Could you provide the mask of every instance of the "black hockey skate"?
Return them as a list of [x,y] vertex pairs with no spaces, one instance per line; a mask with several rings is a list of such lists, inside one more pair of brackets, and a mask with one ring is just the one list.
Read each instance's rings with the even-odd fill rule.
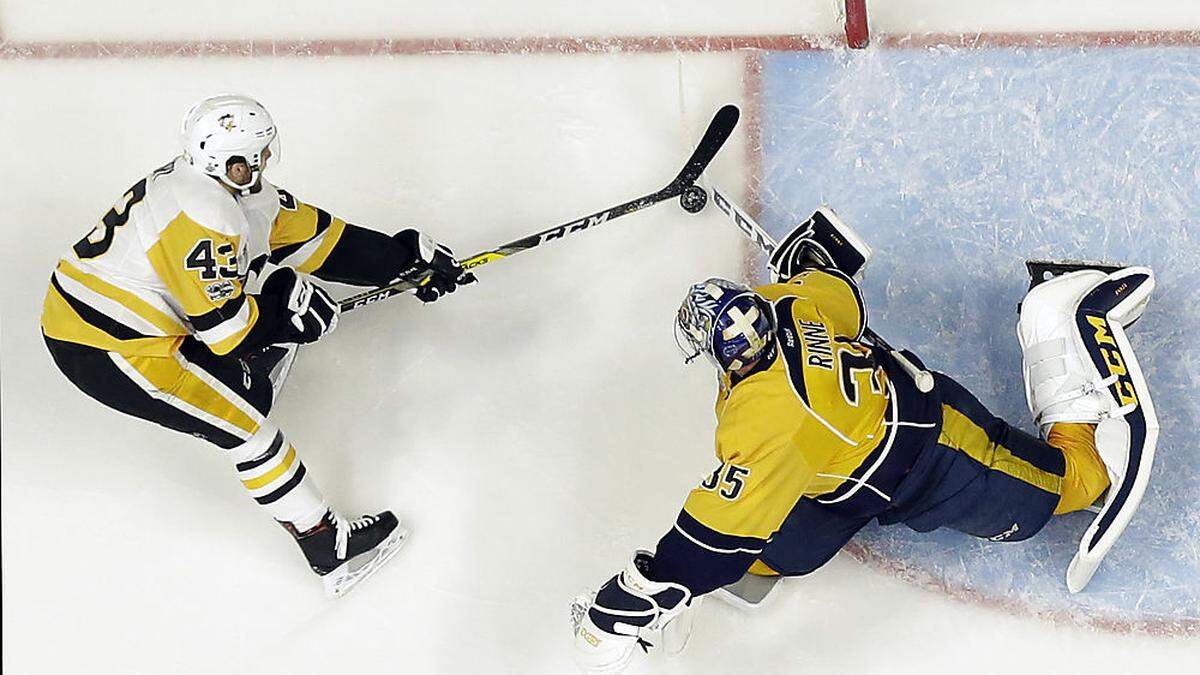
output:
[[1067,260],[1056,261],[1048,260],[1029,260],[1025,262],[1031,278],[1030,289],[1056,276],[1085,269],[1093,269],[1109,273],[1115,272],[1124,269],[1126,265],[1085,261]]
[[[1053,278],[1069,273],[1081,270],[1092,269],[1107,273],[1111,273],[1124,269],[1128,265],[1076,260],[1039,260],[1027,260],[1026,265],[1030,278],[1029,290]],[[1018,315],[1022,309],[1019,301],[1016,306]]]
[[376,515],[366,515],[353,520],[346,520],[330,509],[318,525],[300,534],[289,522],[282,524],[296,540],[314,572],[323,578],[327,594],[333,597],[339,597],[372,574],[397,552],[407,538],[407,532],[392,512],[385,511]]

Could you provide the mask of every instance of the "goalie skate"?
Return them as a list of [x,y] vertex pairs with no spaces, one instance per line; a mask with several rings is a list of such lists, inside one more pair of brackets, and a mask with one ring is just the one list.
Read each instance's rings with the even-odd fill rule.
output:
[[782,576],[764,576],[747,573],[740,579],[713,592],[716,597],[727,604],[743,609],[756,609],[761,607],[771,595],[782,580]]
[[1114,273],[1125,268],[1125,265],[1097,262],[1069,260],[1027,260],[1026,266],[1031,278],[1030,290],[1036,286],[1055,277],[1068,273],[1083,270],[1096,270],[1108,273]]
[[1022,345],[1027,396],[1031,412],[1043,433],[1056,421],[1096,423],[1095,444],[1112,483],[1093,522],[1086,530],[1065,577],[1072,593],[1082,590],[1128,524],[1141,501],[1151,470],[1159,427],[1148,387],[1124,330],[1142,315],[1155,284],[1152,272],[1146,267],[1115,268],[1083,263],[1038,263],[1028,265],[1034,280],[1020,310],[1018,336]]

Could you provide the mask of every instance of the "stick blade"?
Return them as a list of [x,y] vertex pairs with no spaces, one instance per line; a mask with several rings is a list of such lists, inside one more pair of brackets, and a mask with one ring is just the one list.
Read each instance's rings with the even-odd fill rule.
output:
[[665,192],[679,194],[696,181],[726,142],[736,127],[740,117],[740,111],[736,105],[728,104],[721,107],[714,116],[701,139],[679,175],[665,188]]

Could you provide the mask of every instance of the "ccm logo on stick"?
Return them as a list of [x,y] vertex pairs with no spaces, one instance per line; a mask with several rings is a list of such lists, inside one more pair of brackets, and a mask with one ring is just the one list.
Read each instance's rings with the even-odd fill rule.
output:
[[713,192],[714,202],[724,213],[732,218],[736,226],[746,234],[759,246],[769,252],[774,249],[775,243],[768,240],[758,228],[751,224],[752,222],[737,209],[727,198],[714,188]]
[[611,211],[607,211],[600,214],[566,224],[543,235],[541,239],[541,243],[562,237],[569,232],[574,232],[583,230],[603,223],[607,221],[610,215]]

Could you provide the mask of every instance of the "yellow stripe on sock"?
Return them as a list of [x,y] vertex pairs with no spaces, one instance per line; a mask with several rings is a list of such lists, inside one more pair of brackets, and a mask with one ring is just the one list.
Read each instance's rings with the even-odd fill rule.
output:
[[271,470],[255,478],[242,481],[246,488],[250,490],[255,490],[265,486],[277,479],[287,471],[291,466],[295,459],[296,454],[293,446],[289,445],[288,451],[280,464]]
[[1062,486],[1062,477],[1040,469],[1023,459],[1016,456],[1008,449],[991,441],[984,430],[959,411],[947,405],[943,405],[943,426],[937,443],[962,451],[972,458],[990,468],[1054,494],[1061,494]]

